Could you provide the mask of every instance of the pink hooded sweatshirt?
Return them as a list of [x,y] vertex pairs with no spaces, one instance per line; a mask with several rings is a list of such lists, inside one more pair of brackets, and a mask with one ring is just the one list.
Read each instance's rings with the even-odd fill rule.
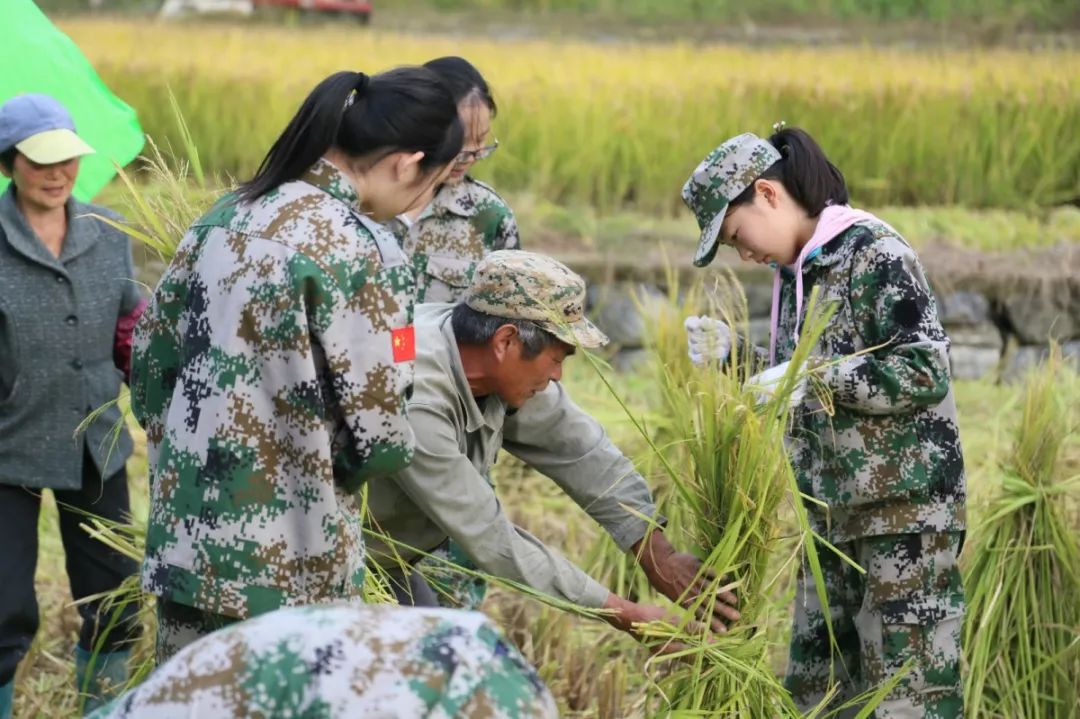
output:
[[[803,281],[802,270],[804,263],[826,245],[853,225],[870,221],[880,223],[892,230],[889,226],[873,214],[844,205],[829,205],[821,213],[813,235],[799,253],[794,265],[789,267],[796,277],[796,319],[795,334],[797,338],[802,317],[803,289]],[[770,345],[769,350],[770,366],[775,365],[775,357],[780,307],[779,309],[782,269],[778,266],[775,271],[773,285],[770,324]]]

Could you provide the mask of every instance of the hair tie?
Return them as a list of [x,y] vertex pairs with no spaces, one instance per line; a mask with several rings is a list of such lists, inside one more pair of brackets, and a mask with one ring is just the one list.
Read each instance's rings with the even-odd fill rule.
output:
[[771,126],[774,132],[774,133],[778,133],[786,128],[786,121],[780,120]]
[[345,110],[350,107],[365,93],[371,78],[362,72],[356,72],[356,80],[353,87],[348,96],[345,103]]
[[358,96],[363,95],[369,84],[370,80],[369,76],[362,72],[356,72],[357,78],[354,87],[354,91]]

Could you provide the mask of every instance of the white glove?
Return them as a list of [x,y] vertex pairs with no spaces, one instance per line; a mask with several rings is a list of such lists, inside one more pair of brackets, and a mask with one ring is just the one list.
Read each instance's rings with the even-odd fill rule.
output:
[[[746,384],[757,390],[757,405],[763,404],[771,399],[779,388],[782,380],[788,371],[791,362],[784,362],[749,378]],[[807,388],[807,382],[804,363],[798,370],[798,376],[789,397],[789,406],[794,407],[802,403],[805,397]]]
[[695,365],[701,366],[713,361],[724,363],[730,353],[732,344],[732,333],[727,324],[722,321],[705,316],[693,316],[685,318],[684,327],[687,333],[689,357]]

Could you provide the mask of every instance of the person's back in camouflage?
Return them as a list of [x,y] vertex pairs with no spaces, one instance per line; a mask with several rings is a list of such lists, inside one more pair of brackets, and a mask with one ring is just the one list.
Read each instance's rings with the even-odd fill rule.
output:
[[151,501],[141,585],[159,599],[158,659],[220,626],[282,607],[361,597],[365,549],[355,492],[369,479],[399,470],[410,461],[413,439],[405,414],[404,394],[412,379],[413,272],[393,237],[377,223],[396,216],[418,194],[438,183],[461,148],[462,130],[453,99],[437,76],[420,68],[401,68],[368,78],[364,73],[336,72],[313,89],[253,177],[194,224],[183,239],[136,331],[131,406],[146,430],[151,478]]
[[152,487],[142,586],[157,596],[211,613],[243,619],[281,606],[358,596],[363,575],[363,546],[357,505],[352,495],[366,479],[401,469],[410,459],[412,439],[401,398],[411,379],[411,362],[395,362],[391,335],[411,323],[411,275],[402,253],[379,226],[358,214],[351,185],[333,166],[322,160],[303,180],[289,183],[254,203],[241,204],[229,197],[193,225],[166,272],[139,327],[134,355],[133,409],[147,431]]
[[554,699],[527,661],[482,614],[442,609],[420,609],[373,605],[362,607],[306,607],[279,610],[213,633],[186,647],[141,684],[92,715],[92,719],[171,719],[178,716],[205,719],[239,719],[247,717],[306,717],[324,719],[410,719],[414,718],[547,719],[558,717]]

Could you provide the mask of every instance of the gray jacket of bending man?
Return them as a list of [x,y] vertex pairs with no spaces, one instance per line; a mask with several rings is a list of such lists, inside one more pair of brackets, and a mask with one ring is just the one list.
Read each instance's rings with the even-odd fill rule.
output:
[[656,509],[646,482],[595,420],[573,403],[560,383],[552,382],[514,414],[496,395],[475,399],[470,390],[451,324],[452,305],[417,305],[415,382],[407,413],[416,439],[415,455],[409,467],[391,478],[369,483],[369,507],[377,530],[394,539],[393,548],[369,539],[370,557],[391,567],[394,553],[408,561],[452,538],[472,559],[481,571],[530,586],[538,591],[588,607],[601,607],[610,592],[560,554],[512,523],[485,477],[502,448],[554,481],[611,535],[623,552],[644,537]]

